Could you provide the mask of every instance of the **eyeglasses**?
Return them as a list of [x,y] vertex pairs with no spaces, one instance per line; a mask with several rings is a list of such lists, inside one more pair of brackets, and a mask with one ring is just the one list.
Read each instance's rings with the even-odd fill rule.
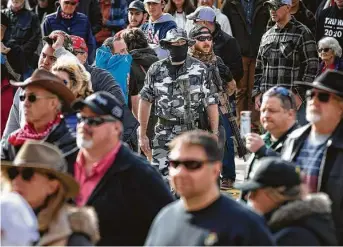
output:
[[28,94],[30,95],[23,94],[25,95],[20,95],[19,97],[20,101],[23,101],[21,102],[25,101],[26,97],[30,103],[33,103],[37,101],[37,99],[42,99],[57,98],[54,96],[40,96],[33,94]]
[[316,96],[320,102],[327,103],[330,99],[330,95],[331,97],[330,93],[322,92],[316,92],[313,90],[307,90],[306,93],[306,97],[311,100],[312,100],[314,96]]
[[78,2],[64,1],[64,4],[69,5],[75,6],[77,3]]
[[170,166],[174,168],[176,168],[180,166],[182,163],[187,170],[191,170],[192,171],[200,169],[205,163],[209,162],[211,161],[199,161],[189,160],[185,161],[175,160],[170,160],[169,163]]
[[106,122],[114,122],[118,121],[118,120],[111,117],[105,117],[107,116],[101,117],[86,117],[80,116],[82,115],[78,113],[77,115],[77,119],[78,123],[84,122],[86,124],[90,126],[95,126],[95,127],[100,125]]
[[197,39],[196,40],[200,41],[201,42],[208,40],[208,41],[212,41],[213,39],[213,37],[211,36],[199,36],[195,38]]
[[[21,178],[25,181],[30,181],[36,172],[33,168],[24,168],[20,170],[16,167],[12,167],[7,170],[8,179],[13,180],[19,175],[21,175]],[[57,178],[53,175],[49,173],[45,173],[39,172],[45,175],[50,179],[55,179]]]
[[330,48],[320,48],[318,49],[318,53],[326,52],[324,53],[326,53],[330,51],[332,49]]
[[269,4],[268,7],[269,10],[277,11],[279,9],[284,6],[286,6],[286,4],[281,5],[277,6]]

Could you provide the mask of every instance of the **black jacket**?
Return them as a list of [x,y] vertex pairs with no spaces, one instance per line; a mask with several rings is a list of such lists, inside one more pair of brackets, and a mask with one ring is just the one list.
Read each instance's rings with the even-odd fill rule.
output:
[[162,208],[174,200],[161,175],[147,161],[131,151],[128,147],[122,144],[113,164],[106,173],[97,185],[91,194],[85,206],[93,206],[98,216],[101,239],[97,244],[101,246],[107,245],[116,246],[121,245],[142,246],[148,233],[151,224],[154,218],[160,210]]
[[238,42],[241,49],[242,56],[247,57],[256,58],[262,36],[265,32],[267,23],[270,16],[267,6],[263,6],[264,0],[254,0],[254,9],[252,23],[252,29],[251,34],[249,34],[246,20],[246,16],[242,5],[240,0],[225,0],[225,1],[222,7],[222,12],[227,16],[230,21],[231,26],[233,35]]
[[220,24],[216,23],[215,31],[213,33],[213,45],[214,43],[213,49],[215,54],[221,58],[224,62],[226,66],[228,66],[236,82],[238,82],[243,76],[243,69],[242,56],[240,51],[240,47],[236,39],[228,34],[221,30]]
[[[130,51],[133,59],[132,62],[131,67],[129,87],[129,92],[130,96],[138,95],[144,85],[145,77],[146,73],[150,67],[153,63],[159,60],[154,50],[149,47],[147,48],[137,49]],[[148,124],[147,135],[151,141],[154,137],[154,127],[157,122],[157,117],[154,116],[154,106],[152,105]],[[129,105],[131,108],[131,100],[129,100]]]
[[110,93],[116,97],[123,105],[124,109],[124,119],[123,124],[124,128],[123,139],[126,142],[133,136],[139,125],[139,123],[133,115],[131,111],[125,103],[124,98],[122,91],[120,87],[113,77],[108,71],[95,67],[85,64],[85,68],[91,75],[92,87],[94,92],[101,91],[106,91]]
[[102,15],[100,9],[99,1],[97,0],[82,0],[81,2],[80,0],[76,10],[76,11],[84,14],[89,17],[89,18],[90,24],[91,22],[92,31],[94,35],[101,30],[102,22]]
[[[320,169],[320,175],[318,179],[318,191],[323,192],[328,194],[332,202],[332,213],[336,228],[338,241],[339,245],[343,245],[343,173],[342,165],[343,161],[343,119],[339,124],[334,132],[327,142],[327,143]],[[289,161],[294,161],[303,144],[308,137],[311,130],[311,125],[306,125],[296,130],[289,135],[282,150],[282,158]]]
[[266,216],[267,220],[277,246],[333,246],[337,245],[334,225],[331,214],[331,202],[327,195],[323,193],[319,193],[315,194],[311,194],[302,200],[291,201],[283,205]]
[[[62,152],[69,166],[74,165],[77,155],[79,149],[76,144],[76,140],[68,128],[64,120],[61,120],[60,124],[55,127],[46,137],[43,141],[56,145]],[[6,160],[13,161],[21,146],[14,146],[9,143],[8,140],[3,140],[1,148],[1,160]]]
[[22,64],[23,68],[20,68],[21,71],[25,71],[29,64],[33,68],[37,68],[37,64],[33,64],[32,57],[37,48],[41,39],[41,29],[39,20],[37,15],[28,10],[24,8],[18,11],[19,12],[14,12],[10,9],[5,9],[1,11],[10,19],[9,27],[7,27],[3,41],[4,45],[12,49],[7,55],[10,56],[15,57],[18,63]]

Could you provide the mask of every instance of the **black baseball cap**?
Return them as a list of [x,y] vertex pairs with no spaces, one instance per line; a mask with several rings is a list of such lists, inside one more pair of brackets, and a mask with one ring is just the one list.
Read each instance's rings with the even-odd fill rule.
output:
[[251,179],[242,183],[233,185],[235,188],[244,191],[253,191],[261,188],[268,187],[275,187],[285,186],[286,188],[290,188],[301,184],[300,174],[297,173],[296,168],[296,164],[294,163],[282,160],[280,157],[266,157],[268,158],[263,158],[257,163],[254,165],[258,165],[256,172]]
[[132,2],[131,2],[128,8],[128,10],[133,9],[137,10],[141,12],[145,12],[144,3],[140,0],[136,0]]
[[73,110],[78,111],[82,110],[85,106],[89,107],[93,112],[99,115],[110,115],[114,117],[114,118],[118,120],[123,121],[124,111],[124,107],[116,98],[116,97],[109,93],[104,91],[98,91],[83,100],[80,99],[73,102],[72,106]]

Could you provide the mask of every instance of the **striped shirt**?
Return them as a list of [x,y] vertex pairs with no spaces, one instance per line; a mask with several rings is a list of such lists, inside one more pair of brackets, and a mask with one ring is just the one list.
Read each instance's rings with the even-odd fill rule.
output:
[[314,38],[310,30],[293,17],[282,30],[275,25],[263,35],[260,46],[256,63],[255,79],[252,97],[265,92],[272,87],[276,85],[282,86],[291,89],[303,97],[305,96],[305,89],[294,85],[294,81],[302,81],[313,82],[317,72],[318,66],[317,46]]

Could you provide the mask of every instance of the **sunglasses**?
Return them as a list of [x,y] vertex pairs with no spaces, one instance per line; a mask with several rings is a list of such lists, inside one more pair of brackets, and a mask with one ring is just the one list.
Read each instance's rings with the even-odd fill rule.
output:
[[84,122],[86,124],[90,126],[95,126],[95,127],[107,122],[115,122],[118,120],[111,117],[105,117],[107,116],[101,117],[84,117],[80,115],[82,114],[77,114],[77,119],[78,123]]
[[213,39],[213,37],[211,36],[198,36],[200,37],[196,37],[196,41],[197,40],[201,42],[208,40],[208,41],[212,41]]
[[284,6],[286,6],[286,4],[281,5],[277,6],[271,5],[269,3],[268,8],[270,10],[277,11],[279,9]]
[[174,160],[170,160],[169,163],[170,166],[174,168],[176,168],[180,166],[182,164],[188,170],[192,170],[192,171],[200,169],[206,162],[211,162],[209,161],[198,161],[190,160],[186,161]]
[[69,5],[75,6],[77,3],[78,2],[64,1],[64,4]]
[[[273,90],[275,93],[276,94],[281,95],[288,98],[290,102],[291,106],[291,108],[294,108],[296,104],[294,99],[293,99],[291,91],[290,91],[287,89],[283,87],[274,87]],[[263,97],[261,98],[261,102],[262,104]]]
[[320,102],[327,103],[330,99],[331,96],[330,93],[322,92],[316,92],[312,90],[307,90],[306,93],[306,97],[311,100],[316,96]]
[[[13,180],[19,175],[21,175],[21,178],[25,181],[30,181],[36,172],[33,168],[24,168],[20,170],[19,169],[15,167],[12,167],[7,170],[8,179]],[[47,176],[48,176],[49,179],[56,179],[56,178],[53,174],[38,172]]]
[[332,49],[330,48],[320,48],[318,49],[318,53],[326,52],[325,53],[330,51]]
[[26,97],[30,103],[33,103],[37,101],[37,99],[43,99],[56,98],[53,96],[40,96],[33,94],[28,94],[30,95],[23,94],[25,95],[20,95],[19,97],[20,101],[23,101],[21,102],[25,101]]

